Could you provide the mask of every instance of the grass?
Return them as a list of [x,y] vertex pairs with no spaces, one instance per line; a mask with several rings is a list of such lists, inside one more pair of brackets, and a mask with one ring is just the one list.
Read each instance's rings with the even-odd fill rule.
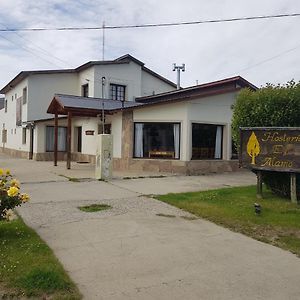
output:
[[[158,199],[187,211],[197,216],[201,217],[228,228],[234,231],[242,233],[258,240],[266,242],[290,251],[296,254],[300,257],[300,206],[292,203],[287,199],[280,198],[268,191],[264,191],[264,199],[256,199],[256,188],[252,186],[246,187],[228,188],[209,191],[161,195],[155,197]],[[257,202],[262,206],[262,211],[261,215],[256,215],[254,211],[254,203]]]
[[88,212],[96,212],[106,210],[112,208],[110,205],[104,204],[90,204],[92,205],[78,207],[81,211]]
[[56,258],[51,250],[32,229],[28,228],[20,218],[10,222],[0,221],[0,299],[25,299],[32,297],[35,299],[81,299],[81,296],[77,288],[68,276],[59,262]]

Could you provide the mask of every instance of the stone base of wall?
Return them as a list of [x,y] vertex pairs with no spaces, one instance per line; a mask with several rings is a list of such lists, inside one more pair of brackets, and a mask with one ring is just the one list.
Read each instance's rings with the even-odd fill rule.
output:
[[12,157],[27,159],[29,158],[29,152],[25,151],[18,150],[14,149],[4,148],[6,147],[0,147],[0,153],[3,153],[8,155]]
[[138,171],[158,172],[188,175],[197,175],[211,173],[216,173],[236,171],[239,169],[237,160],[232,160],[228,161],[222,160],[214,160],[192,161],[186,162],[177,160],[145,159],[126,159],[114,158],[113,163],[113,170],[126,171],[126,170],[139,172]]

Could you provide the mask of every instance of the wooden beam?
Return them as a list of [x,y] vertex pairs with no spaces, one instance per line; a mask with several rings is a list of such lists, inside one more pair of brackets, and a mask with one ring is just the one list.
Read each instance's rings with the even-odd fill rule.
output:
[[67,137],[67,169],[70,169],[71,167],[71,138],[72,122],[72,113],[70,112],[68,112],[68,120]]
[[54,127],[54,166],[57,166],[58,152],[58,115],[59,114],[55,113],[54,124],[55,122]]
[[33,159],[33,155],[34,139],[34,127],[33,123],[30,127],[30,147],[29,156],[29,160],[32,160]]
[[297,203],[297,196],[296,179],[296,173],[291,173],[290,176],[290,183],[291,202],[293,203]]

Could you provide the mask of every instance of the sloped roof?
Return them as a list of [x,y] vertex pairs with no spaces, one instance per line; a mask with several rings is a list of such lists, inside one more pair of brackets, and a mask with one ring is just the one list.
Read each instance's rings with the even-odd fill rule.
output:
[[236,90],[243,88],[249,88],[252,90],[257,90],[258,88],[247,80],[240,76],[236,76],[234,77],[228,78],[221,80],[216,81],[202,84],[190,87],[172,91],[158,94],[149,96],[139,97],[135,98],[136,102],[143,103],[152,103],[178,100],[191,98],[208,96],[214,94],[220,94]]
[[97,116],[97,114],[101,114],[103,109],[107,113],[117,110],[127,108],[131,108],[142,105],[144,104],[140,103],[125,101],[123,104],[121,101],[108,99],[83,97],[71,95],[59,94],[55,94],[55,95],[48,108],[47,113],[51,113],[53,114],[56,112],[61,115],[65,115],[71,112],[75,115],[79,115],[82,116],[86,115],[91,116]]
[[5,86],[0,90],[0,93],[3,94],[7,93],[8,91],[22,81],[22,80],[31,75],[42,74],[50,74],[71,73],[77,73],[90,67],[97,65],[111,65],[128,64],[132,61],[136,63],[141,66],[143,70],[165,82],[169,84],[174,87],[176,87],[176,84],[166,78],[151,70],[145,67],[143,62],[128,54],[126,54],[114,60],[96,61],[90,61],[74,69],[49,70],[26,71],[22,71]]

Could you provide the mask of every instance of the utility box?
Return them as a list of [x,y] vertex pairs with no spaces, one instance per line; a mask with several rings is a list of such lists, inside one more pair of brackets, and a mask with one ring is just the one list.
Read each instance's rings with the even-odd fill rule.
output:
[[112,135],[108,134],[101,134],[97,136],[97,143],[96,160],[95,173],[95,177],[96,179],[107,180],[111,178],[112,176],[112,164],[113,148]]

